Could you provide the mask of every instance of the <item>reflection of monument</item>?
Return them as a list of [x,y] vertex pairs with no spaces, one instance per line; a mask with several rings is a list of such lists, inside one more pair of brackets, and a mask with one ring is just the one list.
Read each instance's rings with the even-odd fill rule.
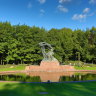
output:
[[27,66],[25,70],[32,71],[39,71],[52,72],[56,72],[69,71],[74,71],[74,67],[73,66],[65,65],[60,65],[57,59],[55,57],[54,59],[53,53],[54,55],[53,49],[51,45],[45,42],[42,42],[38,44],[41,46],[42,52],[44,58],[41,62],[39,67],[39,65],[35,65]]
[[26,75],[31,76],[40,76],[41,81],[43,82],[47,82],[49,80],[52,82],[58,82],[59,81],[61,76],[70,76],[74,75],[74,72],[27,72]]

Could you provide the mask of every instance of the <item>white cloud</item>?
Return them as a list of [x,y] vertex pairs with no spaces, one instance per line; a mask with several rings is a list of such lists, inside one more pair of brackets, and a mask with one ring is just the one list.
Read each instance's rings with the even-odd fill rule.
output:
[[27,7],[30,8],[32,8],[32,4],[33,3],[29,2]]
[[96,11],[92,13],[87,16],[92,16],[96,14]]
[[94,13],[88,13],[90,12],[90,8],[85,8],[81,14],[74,14],[72,18],[74,20],[82,21],[86,19],[87,17],[92,16],[96,13],[92,12]]
[[74,14],[72,18],[73,20],[77,20],[81,21],[85,19],[86,19],[87,15],[85,14]]
[[96,0],[89,0],[89,4],[96,4]]
[[59,4],[60,3],[70,2],[72,0],[59,0]]
[[85,8],[83,11],[83,13],[88,13],[90,10],[90,8]]
[[45,0],[37,0],[41,3],[39,4],[43,4],[47,1]]
[[58,5],[58,7],[57,7],[59,11],[66,12],[68,12],[68,9],[62,6],[63,5]]
[[40,15],[44,15],[45,14],[45,10],[44,9],[40,9]]

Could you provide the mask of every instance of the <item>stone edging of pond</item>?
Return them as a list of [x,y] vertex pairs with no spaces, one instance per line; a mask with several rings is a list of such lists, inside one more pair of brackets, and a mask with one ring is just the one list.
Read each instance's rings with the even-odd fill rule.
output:
[[74,72],[96,72],[96,70],[74,70]]
[[24,72],[22,73],[27,72],[23,70],[21,71],[17,70],[19,71],[0,71],[0,74],[4,74],[13,73],[21,73]]
[[58,82],[26,82],[14,81],[0,81],[1,84],[1,82],[8,83],[26,83],[24,84],[28,83],[33,83],[34,84],[39,83],[44,84],[57,83],[74,83],[87,82],[92,82],[96,81],[96,80],[88,80],[84,81],[70,81]]
[[[20,73],[31,72],[35,72],[33,71],[32,71],[28,70],[30,71],[20,70],[22,71],[18,70],[16,71],[0,71],[0,74],[5,73],[5,74],[12,73]],[[61,72],[96,72],[96,70],[73,70],[75,71],[71,70],[73,71],[69,70],[71,71],[60,71]],[[38,72],[45,72],[45,71],[35,71]],[[47,72],[49,71],[46,71],[46,73]],[[59,72],[59,71],[55,71],[58,72]],[[53,70],[52,72],[54,72]]]

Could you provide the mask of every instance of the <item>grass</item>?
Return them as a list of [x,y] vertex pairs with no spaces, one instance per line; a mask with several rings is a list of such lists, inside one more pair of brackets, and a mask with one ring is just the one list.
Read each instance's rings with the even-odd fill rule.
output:
[[80,70],[96,70],[96,67],[85,66],[83,67],[75,66],[75,69]]
[[[0,96],[96,96],[96,83],[95,81],[93,82],[87,82],[71,83],[45,83],[47,84],[41,83],[25,83],[27,84],[23,83],[0,83]],[[48,94],[43,94],[44,92]]]
[[81,70],[96,70],[96,64],[94,64],[90,63],[90,64],[82,62],[83,61],[65,61],[66,66],[67,65],[71,65],[70,64],[74,66],[76,68],[74,69]]
[[26,65],[0,65],[0,71],[13,71],[20,70],[24,70]]

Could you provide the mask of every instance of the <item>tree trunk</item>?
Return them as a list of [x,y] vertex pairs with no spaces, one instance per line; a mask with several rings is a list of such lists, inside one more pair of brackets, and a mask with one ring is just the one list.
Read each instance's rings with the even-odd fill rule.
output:
[[4,61],[2,60],[3,61],[3,65],[4,65]]
[[8,60],[7,63],[8,65]]
[[1,62],[1,66],[2,64],[2,58],[0,62]]
[[21,58],[21,64],[23,64],[23,60]]
[[3,61],[1,57],[1,65],[3,65]]

